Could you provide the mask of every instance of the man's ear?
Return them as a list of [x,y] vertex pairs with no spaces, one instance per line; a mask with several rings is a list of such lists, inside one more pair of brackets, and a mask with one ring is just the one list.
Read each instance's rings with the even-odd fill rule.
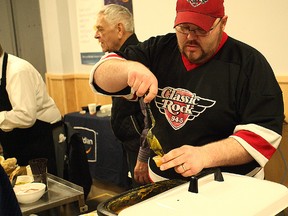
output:
[[118,33],[118,37],[121,37],[119,38],[123,37],[124,33],[125,33],[125,29],[123,24],[122,23],[118,23],[117,26]]
[[222,19],[221,24],[222,31],[224,31],[227,23],[228,17],[226,14]]

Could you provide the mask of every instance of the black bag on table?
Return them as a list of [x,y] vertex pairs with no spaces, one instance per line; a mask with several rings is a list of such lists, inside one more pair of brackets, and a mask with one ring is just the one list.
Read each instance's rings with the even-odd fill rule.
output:
[[66,139],[62,143],[55,145],[55,149],[58,173],[58,176],[63,178],[73,183],[83,187],[85,200],[86,199],[90,191],[92,183],[92,178],[90,173],[89,166],[86,153],[85,148],[82,142],[80,134],[75,130],[72,127],[69,123],[62,121],[61,128],[63,132]]

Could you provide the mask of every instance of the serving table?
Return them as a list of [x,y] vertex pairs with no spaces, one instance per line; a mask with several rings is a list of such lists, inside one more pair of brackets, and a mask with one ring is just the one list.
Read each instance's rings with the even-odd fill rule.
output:
[[79,209],[80,213],[88,212],[88,207],[85,203],[83,188],[77,185],[58,177],[48,173],[47,175],[48,179],[48,191],[44,194],[42,198],[36,202],[29,204],[20,204],[20,206],[23,216],[32,214],[33,213],[41,212],[47,210],[77,201],[78,201]]

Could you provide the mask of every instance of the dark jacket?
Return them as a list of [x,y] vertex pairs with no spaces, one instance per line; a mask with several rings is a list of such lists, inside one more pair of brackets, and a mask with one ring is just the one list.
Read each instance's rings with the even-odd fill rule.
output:
[[11,184],[7,175],[4,170],[2,166],[0,164],[0,215],[10,216],[21,216],[22,214],[16,197]]
[[[128,150],[138,152],[140,144],[140,136],[142,131],[144,127],[144,115],[142,114],[140,106],[138,101],[134,102],[128,101],[126,99],[118,97],[112,97],[112,111],[111,120],[112,128],[116,137],[123,143],[125,150]],[[136,35],[132,34],[125,42],[122,46],[119,51],[124,51],[127,46],[132,45],[137,45],[139,42]]]

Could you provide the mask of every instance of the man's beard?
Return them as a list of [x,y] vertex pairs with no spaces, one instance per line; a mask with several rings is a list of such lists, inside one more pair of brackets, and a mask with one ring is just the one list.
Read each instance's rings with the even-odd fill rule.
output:
[[[187,59],[191,64],[202,64],[206,62],[210,59],[214,52],[211,50],[208,52],[207,52],[201,47],[197,41],[190,41],[186,43],[185,43],[182,50],[180,49],[181,52]],[[196,45],[198,47],[199,51],[198,50],[199,55],[195,56],[195,52],[187,51],[185,52],[185,48],[187,50],[189,45]]]

